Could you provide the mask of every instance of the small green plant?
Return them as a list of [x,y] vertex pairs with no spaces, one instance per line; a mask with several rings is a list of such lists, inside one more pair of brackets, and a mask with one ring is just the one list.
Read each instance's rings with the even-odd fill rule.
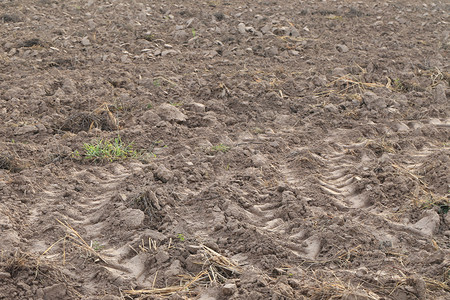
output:
[[226,145],[222,144],[217,144],[219,145],[216,145],[212,147],[211,146],[211,151],[216,152],[222,152],[224,153],[230,150],[230,147]]
[[160,148],[166,148],[168,147],[164,142],[163,140],[157,140],[153,142],[153,146],[156,147],[156,146]]
[[168,103],[171,105],[177,107],[179,107],[183,105],[183,102],[170,102],[172,103]]
[[97,241],[91,241],[91,248],[95,250],[97,252],[98,252],[104,249],[104,245],[101,244]]
[[399,78],[395,78],[397,79],[394,79],[394,89],[398,91],[404,91],[406,90],[404,85],[400,79]]
[[191,30],[191,31],[194,38],[196,37],[196,31],[193,27]]
[[443,214],[447,214],[448,213],[450,208],[450,204],[443,204],[441,205],[440,205],[439,209],[439,213]]
[[150,42],[154,40],[155,38],[156,37],[152,34],[145,34],[141,37],[144,39]]
[[256,134],[264,134],[265,132],[265,130],[258,127],[256,127],[252,129],[253,133]]
[[438,213],[443,214],[447,214],[449,210],[450,205],[450,201],[448,201],[448,195],[450,194],[450,190],[447,195],[443,196],[439,196],[432,193],[430,193],[416,200],[415,201],[416,206],[423,209],[432,209],[437,208]]
[[147,104],[146,108],[149,110],[153,108],[153,106],[150,102],[149,104]]
[[182,242],[186,241],[185,240],[185,236],[181,233],[180,232],[177,236],[178,239]]
[[161,83],[159,79],[154,79],[153,81],[153,85],[156,87],[160,87],[161,85]]
[[74,150],[76,151],[72,152],[71,157],[77,159],[75,158],[80,158],[81,155],[80,154],[78,150]]
[[83,156],[87,159],[95,161],[114,161],[129,158],[134,158],[139,156],[139,153],[133,149],[133,145],[124,143],[119,136],[112,141],[108,141],[100,140],[93,144],[87,143],[84,144],[84,154]]

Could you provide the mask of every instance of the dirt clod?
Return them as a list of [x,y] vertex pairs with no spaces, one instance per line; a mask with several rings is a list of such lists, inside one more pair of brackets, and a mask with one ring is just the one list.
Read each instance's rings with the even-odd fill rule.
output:
[[45,287],[43,290],[44,296],[44,300],[60,299],[64,299],[67,293],[67,289],[65,285],[66,284],[61,283],[60,284],[56,284],[51,286]]

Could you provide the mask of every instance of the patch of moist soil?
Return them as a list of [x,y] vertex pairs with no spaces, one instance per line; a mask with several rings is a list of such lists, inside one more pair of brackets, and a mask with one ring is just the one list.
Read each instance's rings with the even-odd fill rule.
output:
[[[0,274],[0,299],[435,299],[450,298],[450,235],[449,190],[450,125],[449,6],[445,1],[211,1],[207,2],[185,1],[27,1],[0,3]],[[109,156],[92,160],[92,153],[99,155],[107,151]]]

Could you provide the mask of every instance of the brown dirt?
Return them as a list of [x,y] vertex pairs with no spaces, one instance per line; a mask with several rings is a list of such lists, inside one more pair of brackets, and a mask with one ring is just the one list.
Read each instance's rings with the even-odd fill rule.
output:
[[[0,299],[364,299],[450,299],[450,223],[449,204],[450,177],[449,54],[450,46],[448,1],[191,1],[82,1],[0,1],[0,229]],[[109,141],[118,138],[138,151],[129,159],[88,159],[83,144]]]

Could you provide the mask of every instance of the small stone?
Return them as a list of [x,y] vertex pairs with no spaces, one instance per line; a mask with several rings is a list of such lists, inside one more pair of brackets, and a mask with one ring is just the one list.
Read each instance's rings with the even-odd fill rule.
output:
[[187,120],[187,116],[181,112],[178,108],[173,105],[167,104],[169,103],[165,103],[161,105],[157,108],[156,112],[160,118],[166,121],[183,122]]
[[121,62],[124,63],[130,63],[133,61],[127,56],[129,55],[124,54],[126,55],[122,55],[121,58]]
[[382,109],[387,107],[387,105],[385,100],[374,93],[369,91],[368,91],[364,93],[362,97],[363,98],[363,102],[367,107],[370,110],[377,110]]
[[260,168],[258,167],[262,167],[266,165],[267,165],[267,160],[264,155],[260,154],[256,154],[256,155],[252,157],[252,162],[254,166]]
[[327,79],[325,75],[317,75],[312,78],[312,83],[317,87],[325,87],[327,84]]
[[36,291],[36,299],[43,299],[44,295],[44,292],[42,288],[38,288]]
[[264,34],[266,34],[270,32],[272,28],[268,23],[267,25],[266,25],[261,28],[261,32]]
[[91,43],[88,37],[86,36],[87,37],[83,37],[81,41],[81,43],[83,46],[87,46],[91,45]]
[[14,132],[16,136],[17,135],[23,135],[33,133],[33,134],[38,132],[39,130],[36,126],[32,125],[27,125],[25,126],[16,128]]
[[214,17],[215,17],[217,21],[222,21],[225,17],[225,15],[221,12],[216,12],[218,13],[214,13]]
[[67,291],[67,290],[66,286],[62,283],[61,283],[46,287],[43,290],[44,295],[43,298],[45,300],[64,299],[66,295]]
[[188,44],[191,45],[195,45],[199,43],[199,36],[196,36],[188,40]]
[[165,121],[161,121],[159,122],[155,125],[155,126],[159,128],[168,127],[172,126],[171,125],[169,122]]
[[160,165],[157,169],[154,174],[155,179],[162,181],[164,183],[165,183],[173,179],[174,175],[172,171],[168,170],[164,165]]
[[427,299],[426,293],[427,291],[426,284],[423,278],[416,275],[415,274],[412,278],[412,285],[413,285],[415,289],[415,293],[418,299]]
[[437,118],[432,118],[429,120],[429,124],[434,125],[438,125],[442,124],[441,120],[440,120]]
[[157,123],[161,121],[161,119],[155,112],[148,110],[150,111],[146,111],[142,117],[142,119],[145,123],[153,126],[157,124]]
[[196,18],[191,18],[189,19],[185,22],[186,26],[186,27],[190,27],[194,21],[195,19]]
[[399,132],[408,132],[410,129],[407,125],[401,122],[399,122],[396,126],[396,131]]
[[274,46],[273,46],[266,48],[266,55],[269,56],[269,57],[278,55],[279,51],[278,52],[278,47]]
[[274,122],[275,124],[284,125],[288,125],[292,124],[293,118],[292,120],[292,116],[285,114],[287,115],[281,114],[280,114],[275,117]]
[[205,57],[212,58],[218,55],[219,55],[217,51],[213,50],[211,50],[207,51],[209,50],[205,51]]
[[4,279],[9,278],[11,277],[10,273],[4,272],[0,272],[0,279]]
[[155,193],[156,192],[150,191],[147,192],[148,199],[149,199],[151,204],[158,210],[161,210],[161,206],[159,202],[159,200]]
[[204,113],[206,109],[204,104],[199,103],[192,103],[189,105],[189,109],[192,111],[199,113]]
[[273,91],[272,92],[268,92],[266,95],[267,99],[274,100],[278,99],[279,96],[280,98],[280,94],[276,93],[278,92]]
[[124,222],[127,227],[131,229],[140,228],[143,223],[145,216],[144,212],[138,209],[134,209],[128,208],[121,212],[121,218]]
[[434,234],[438,231],[440,222],[440,218],[438,214],[433,210],[428,210],[423,213],[423,217],[411,227],[419,230],[427,235],[431,235],[430,236]]
[[279,28],[275,28],[273,31],[274,34],[280,36],[286,36],[288,34],[289,30],[287,27],[277,27]]
[[338,51],[344,53],[345,53],[349,51],[349,49],[346,45],[340,44],[336,45],[337,52]]
[[245,34],[246,32],[246,27],[244,23],[239,23],[237,27],[238,30],[241,34]]
[[181,266],[181,262],[178,260],[174,260],[170,266],[164,273],[164,275],[168,277],[180,275],[183,273],[183,269]]
[[90,30],[94,29],[96,26],[96,25],[93,19],[89,19],[87,22],[87,24]]
[[8,51],[8,56],[12,56],[16,54],[17,53],[17,49],[15,48],[11,48],[9,52]]
[[230,296],[234,294],[237,290],[237,288],[236,284],[232,283],[228,283],[223,286],[222,291],[225,296]]
[[338,112],[338,108],[333,104],[332,105],[331,103],[326,105],[325,104],[324,109],[329,112],[336,113]]
[[205,126],[211,127],[217,124],[217,118],[213,115],[209,114],[211,115],[207,115],[202,118],[202,122],[204,125]]
[[185,30],[177,30],[174,34],[174,38],[179,41],[184,41],[188,39],[189,35]]
[[341,67],[336,67],[338,68],[333,69],[332,74],[333,77],[341,77],[346,75],[346,71],[345,69]]
[[63,89],[62,88],[58,88],[54,94],[54,96],[55,98],[64,99],[65,95],[65,93]]
[[169,55],[175,55],[179,53],[177,51],[172,49],[173,50],[166,50],[161,52],[161,56],[164,56],[162,57]]
[[169,260],[170,259],[170,255],[165,251],[159,251],[155,256],[156,259],[158,264],[161,264]]
[[188,251],[192,254],[196,254],[198,251],[202,249],[200,246],[194,245],[186,245],[186,247],[185,247],[187,251]]
[[447,212],[444,216],[444,223],[446,223],[449,227],[450,225],[450,213]]
[[285,191],[287,189],[287,185],[286,184],[281,182],[277,187],[277,191],[281,193]]
[[253,28],[255,27],[250,26],[246,26],[248,27],[245,27],[246,32],[256,33],[255,32],[257,31]]
[[14,44],[10,42],[6,42],[4,45],[4,47],[7,51],[15,46],[14,45]]
[[302,287],[302,282],[299,280],[291,278],[288,279],[288,284],[294,289],[300,289],[301,285]]
[[185,267],[187,271],[195,274],[199,273],[202,269],[202,267],[205,261],[205,259],[202,254],[194,254],[188,256],[185,261]]
[[299,37],[300,35],[299,31],[294,27],[291,27],[289,33],[290,36],[295,37]]
[[436,86],[434,92],[434,97],[436,101],[436,102],[444,104],[445,102],[446,104],[448,100],[447,99],[445,88],[445,84],[441,83]]

